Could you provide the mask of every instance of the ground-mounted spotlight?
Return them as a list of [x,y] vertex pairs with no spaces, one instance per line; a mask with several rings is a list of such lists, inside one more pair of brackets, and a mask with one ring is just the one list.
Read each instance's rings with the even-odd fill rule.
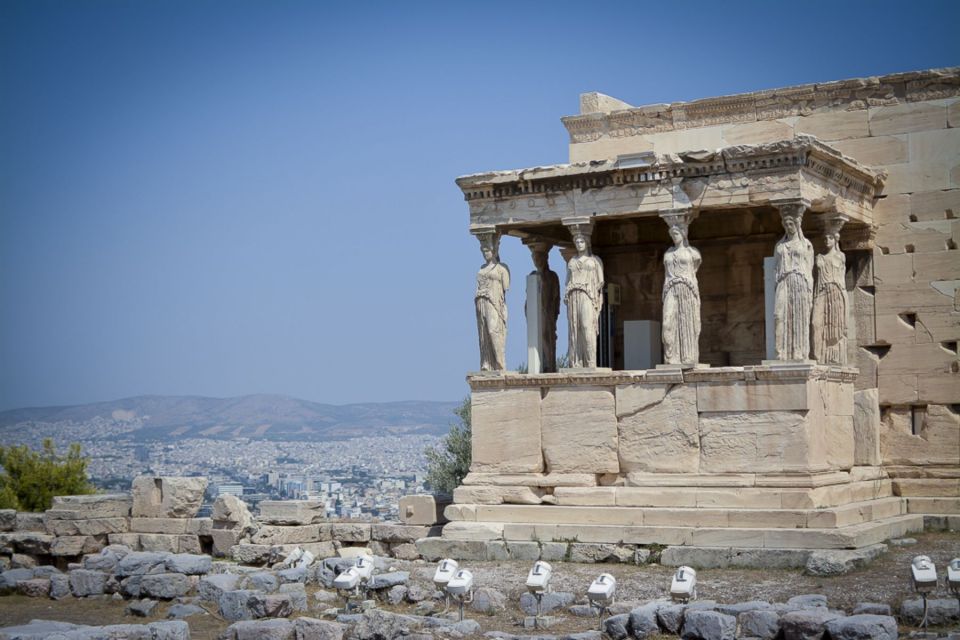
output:
[[615,601],[616,584],[616,580],[611,574],[605,573],[599,575],[591,584],[587,592],[587,597],[589,602],[592,607],[597,609],[600,622],[600,627],[602,631],[603,615]]
[[542,615],[542,599],[544,594],[549,592],[550,588],[549,584],[552,577],[552,568],[550,564],[544,561],[535,562],[528,575],[526,582],[526,586],[529,592],[536,598],[537,606],[537,611],[534,621],[535,628],[539,626],[539,621]]
[[911,563],[911,581],[915,591],[920,594],[923,600],[923,617],[919,626],[924,629],[927,625],[928,604],[927,599],[929,594],[936,590],[938,581],[935,566],[930,558],[924,555],[914,557]]
[[365,555],[360,555],[355,559],[353,564],[334,579],[333,586],[345,599],[345,610],[348,614],[351,609],[351,597],[361,598],[365,593],[373,576],[374,568],[373,559]]
[[458,561],[451,559],[445,559],[440,561],[436,569],[433,577],[433,581],[436,588],[443,592],[445,604],[443,612],[444,614],[449,610],[450,602],[450,597],[446,589],[448,583],[456,574],[459,568]]
[[670,592],[673,601],[685,603],[697,599],[696,590],[697,576],[696,572],[693,568],[685,566],[680,566],[672,577]]
[[469,603],[473,601],[473,588],[474,580],[472,572],[466,569],[459,569],[453,577],[447,582],[446,589],[446,593],[451,597],[457,600],[459,604],[459,618],[462,622],[464,618],[464,604]]
[[951,560],[947,567],[947,572],[946,585],[950,593],[959,598],[960,598],[960,558],[956,558]]

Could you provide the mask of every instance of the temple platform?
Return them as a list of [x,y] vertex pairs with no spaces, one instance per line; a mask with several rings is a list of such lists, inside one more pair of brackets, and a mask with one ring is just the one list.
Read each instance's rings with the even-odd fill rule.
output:
[[893,482],[879,465],[879,436],[875,419],[854,404],[855,369],[795,363],[757,366],[588,372],[525,375],[511,373],[472,377],[473,465],[444,515],[451,521],[444,529],[443,538],[462,541],[551,542],[783,549],[857,549],[923,529],[923,516],[911,511],[909,499],[895,494]]

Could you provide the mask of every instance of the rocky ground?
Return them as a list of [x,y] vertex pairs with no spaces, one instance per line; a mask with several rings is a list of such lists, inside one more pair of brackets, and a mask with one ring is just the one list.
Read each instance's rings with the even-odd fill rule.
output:
[[[556,619],[547,632],[522,627],[532,610],[532,601],[526,601],[526,612],[520,607],[529,562],[462,562],[462,566],[473,571],[478,592],[474,604],[467,607],[466,616],[480,624],[463,627],[438,626],[436,619],[412,618],[413,632],[425,637],[454,637],[465,634],[497,632],[520,635],[547,634],[561,636],[597,629],[598,621],[581,605],[590,582],[601,572],[612,573],[618,580],[618,603],[611,613],[625,614],[639,605],[666,596],[674,569],[653,564],[639,566],[554,563],[553,591],[560,593],[551,600],[563,605],[547,614]],[[781,604],[800,594],[822,594],[830,608],[852,613],[859,602],[887,604],[897,616],[904,601],[914,597],[908,581],[910,559],[919,554],[929,555],[943,574],[947,562],[960,555],[960,536],[956,533],[926,533],[915,536],[917,543],[894,547],[866,567],[841,576],[816,577],[785,570],[704,569],[698,573],[698,600],[728,604],[758,601]],[[196,595],[209,575],[182,595],[176,581],[153,586],[152,597],[123,595],[69,596],[59,600],[17,594],[0,597],[0,628],[23,624],[35,618],[93,625],[148,623],[167,619],[171,612],[183,616],[189,625],[191,638],[212,640],[221,636],[235,638],[237,630],[227,631],[236,615],[218,598],[203,600]],[[330,589],[324,588],[319,569],[303,588],[298,583],[279,586],[289,574],[272,583],[277,571],[235,567],[217,562],[213,570],[245,572],[235,587],[278,596],[272,600],[260,595],[256,607],[276,607],[274,613],[291,619],[300,616],[334,620],[332,609],[343,604]],[[435,600],[431,579],[436,566],[420,561],[384,560],[379,573],[393,572],[394,578],[383,583],[377,593],[377,607],[383,611],[408,615],[435,615],[441,612],[444,604]],[[942,590],[937,597],[944,601],[940,631],[960,627],[960,605]],[[347,636],[363,638],[359,618],[341,618]],[[129,606],[141,604],[146,617],[134,616]],[[368,618],[366,624],[388,625],[385,618]],[[909,621],[900,620],[900,635],[910,631]],[[608,624],[607,635],[618,636],[618,626]],[[267,637],[260,633],[243,637]],[[252,577],[254,571],[268,576]]]

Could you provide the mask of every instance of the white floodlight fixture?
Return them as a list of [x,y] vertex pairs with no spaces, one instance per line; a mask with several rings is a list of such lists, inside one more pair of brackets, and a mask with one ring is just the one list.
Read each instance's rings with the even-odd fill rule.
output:
[[926,595],[932,592],[936,589],[938,580],[935,567],[929,556],[921,555],[915,557],[911,564],[911,575],[915,592]]
[[549,591],[549,584],[552,577],[552,568],[550,564],[544,561],[536,561],[528,575],[526,582],[526,586],[529,592],[535,594],[542,594]]
[[604,612],[615,602],[616,580],[611,574],[603,573],[598,576],[591,584],[587,592],[587,596],[590,606],[597,609],[599,618],[600,628],[602,630]]
[[373,558],[365,554],[361,554],[355,558],[354,568],[360,576],[362,583],[368,583],[372,577],[375,567]]
[[443,559],[438,565],[433,578],[433,582],[438,589],[445,590],[448,583],[456,574],[459,568],[458,561],[451,559]]
[[334,588],[339,591],[353,591],[357,589],[361,582],[361,576],[355,567],[351,567],[341,573],[334,579],[333,584]]
[[474,580],[472,572],[466,569],[459,569],[453,577],[446,583],[446,593],[457,600],[459,604],[459,615],[460,621],[463,621],[464,604],[473,601],[473,588]]
[[960,558],[956,558],[951,560],[947,567],[947,586],[951,594],[952,594],[960,598]]
[[693,568],[686,566],[680,566],[673,576],[670,589],[671,597],[674,601],[685,603],[696,599],[696,590],[697,576],[696,572]]

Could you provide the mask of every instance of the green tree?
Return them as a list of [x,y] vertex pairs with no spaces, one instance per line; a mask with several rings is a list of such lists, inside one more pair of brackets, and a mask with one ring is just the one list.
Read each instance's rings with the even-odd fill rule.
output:
[[50,438],[43,440],[42,451],[35,451],[25,446],[0,447],[0,508],[13,508],[18,510],[39,512],[50,508],[54,496],[91,494],[96,490],[88,481],[86,473],[88,459],[82,455],[80,444],[72,444],[65,455],[58,455]]
[[468,396],[454,412],[459,417],[459,424],[452,424],[448,434],[437,447],[428,447],[425,451],[428,462],[426,483],[434,493],[451,494],[467,474],[472,460],[471,439],[471,407],[470,400]]

